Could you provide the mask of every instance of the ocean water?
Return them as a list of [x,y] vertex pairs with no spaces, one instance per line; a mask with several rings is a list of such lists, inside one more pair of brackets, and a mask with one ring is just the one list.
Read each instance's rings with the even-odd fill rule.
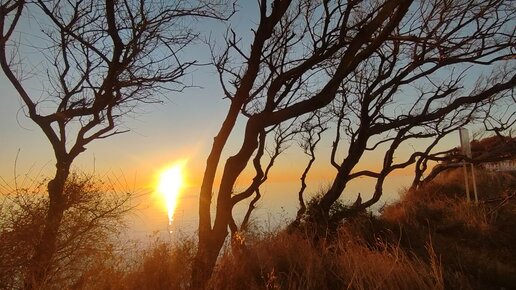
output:
[[[156,238],[165,239],[173,239],[179,236],[188,236],[195,235],[198,225],[198,187],[192,186],[184,190],[179,198],[173,221],[169,225],[167,210],[161,197],[150,190],[135,200],[136,209],[128,216],[127,221],[126,238],[145,242]],[[298,209],[298,200],[297,195],[300,187],[299,182],[271,182],[263,185],[261,190],[262,196],[253,213],[251,219],[254,227],[264,231],[270,231],[282,226],[293,219]],[[384,185],[384,190],[380,201],[369,209],[376,214],[382,206],[397,201],[404,190],[412,181],[411,176],[401,175],[389,176]],[[363,202],[371,197],[376,180],[369,178],[358,178],[348,184],[341,198],[344,203],[352,204],[360,192]],[[329,181],[311,182],[305,192],[305,202],[318,193],[329,186]],[[233,211],[234,216],[238,225],[243,217],[252,198],[249,198],[236,206]]]

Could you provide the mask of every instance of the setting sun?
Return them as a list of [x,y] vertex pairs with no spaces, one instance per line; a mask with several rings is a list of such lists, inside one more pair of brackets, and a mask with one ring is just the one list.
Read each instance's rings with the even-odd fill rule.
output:
[[168,217],[169,225],[173,225],[172,224],[174,213],[179,195],[184,182],[183,177],[183,170],[184,162],[179,162],[166,169],[160,174],[157,190],[164,198],[168,213]]

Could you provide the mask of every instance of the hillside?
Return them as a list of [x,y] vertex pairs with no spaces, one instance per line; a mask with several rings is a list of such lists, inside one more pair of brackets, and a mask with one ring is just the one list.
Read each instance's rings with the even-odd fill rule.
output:
[[[404,193],[399,202],[383,209],[379,217],[364,212],[343,224],[336,233],[331,234],[325,239],[314,240],[312,234],[307,232],[290,233],[284,230],[268,233],[256,230],[236,235],[231,246],[227,246],[208,285],[210,289],[516,289],[516,232],[516,175],[484,172],[478,173],[479,205],[465,202],[462,170],[446,172],[420,190]],[[188,289],[195,246],[191,239],[186,238],[173,245],[156,241],[154,246],[138,254],[131,264],[102,263],[85,277],[77,289]]]
[[400,247],[407,251],[412,251],[419,257],[424,256],[430,242],[441,263],[445,285],[452,289],[464,288],[485,289],[516,289],[516,236],[516,175],[508,173],[490,172],[482,172],[477,175],[479,198],[479,205],[465,203],[464,179],[462,170],[458,169],[444,174],[420,190],[407,193],[398,203],[386,208],[377,222],[395,233],[394,237],[399,238]]

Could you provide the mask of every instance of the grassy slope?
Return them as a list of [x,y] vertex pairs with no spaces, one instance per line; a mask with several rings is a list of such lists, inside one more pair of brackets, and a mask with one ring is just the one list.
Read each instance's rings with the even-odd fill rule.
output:
[[461,170],[455,170],[441,176],[432,183],[417,191],[407,193],[400,202],[385,209],[379,221],[384,224],[384,228],[392,228],[395,224],[400,226],[396,236],[401,236],[402,248],[412,251],[421,257],[423,241],[431,239],[436,253],[442,261],[446,284],[451,288],[497,289],[503,287],[516,290],[516,229],[516,175],[482,172],[477,175],[479,198],[479,205],[465,202],[464,178]]
[[[467,204],[464,200],[464,191],[461,171],[453,171],[442,176],[421,190],[407,193],[399,202],[384,209],[381,216],[375,217],[365,213],[344,224],[332,239],[314,242],[304,234],[290,234],[284,231],[240,235],[225,251],[209,284],[211,289],[502,289],[516,289],[516,197],[510,199],[516,188],[516,176],[482,173],[478,175],[480,199],[480,205]],[[101,265],[82,281],[81,289],[187,289],[196,243],[186,239],[175,245],[159,243],[138,255],[131,265],[124,264],[116,268]]]

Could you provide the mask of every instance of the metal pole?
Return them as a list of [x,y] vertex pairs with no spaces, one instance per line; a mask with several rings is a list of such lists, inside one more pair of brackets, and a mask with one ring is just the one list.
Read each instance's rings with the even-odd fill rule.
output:
[[468,175],[466,163],[464,160],[463,165],[464,172],[465,184],[466,194],[467,202],[469,203],[471,199],[470,197],[469,184],[468,179]]
[[475,172],[473,163],[471,163],[472,177],[473,187],[474,193],[475,203],[478,204],[478,198],[477,187],[476,183]]
[[[471,150],[469,138],[469,133],[467,129],[463,128],[459,128],[459,135],[461,146],[461,153],[467,157],[471,158]],[[468,172],[466,160],[463,160],[463,167],[464,171],[465,185],[467,201],[468,203],[471,201],[469,189],[468,174]],[[476,190],[475,192],[475,198],[476,196]]]

